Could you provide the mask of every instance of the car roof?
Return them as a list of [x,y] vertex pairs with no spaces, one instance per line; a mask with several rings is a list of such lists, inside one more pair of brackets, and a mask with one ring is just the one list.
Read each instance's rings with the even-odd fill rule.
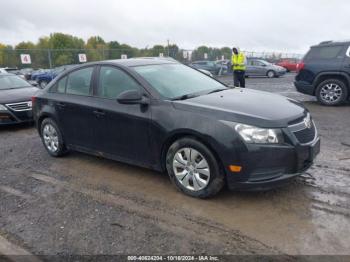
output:
[[330,41],[325,41],[321,42],[318,44],[311,46],[312,47],[328,46],[339,45],[348,45],[350,44],[350,40],[338,40],[334,41],[332,40],[328,40]]
[[108,63],[106,64],[116,64],[128,67],[142,66],[147,65],[167,64],[171,64],[180,63],[175,60],[171,58],[162,58],[149,57],[145,58],[136,58],[124,59],[108,60],[97,62],[92,64]]

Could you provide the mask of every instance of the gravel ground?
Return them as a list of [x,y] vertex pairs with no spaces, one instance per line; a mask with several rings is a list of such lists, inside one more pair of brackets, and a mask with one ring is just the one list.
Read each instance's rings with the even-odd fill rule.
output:
[[[307,254],[350,254],[350,117],[350,106],[324,107],[316,103],[314,98],[297,93],[292,83],[294,75],[289,74],[277,79],[247,78],[247,87],[281,94],[302,101],[312,114],[322,139],[322,149],[313,167],[286,187],[264,192],[231,192],[225,189],[217,197],[207,200],[194,199],[177,192],[164,174],[92,156],[73,152],[65,157],[56,159],[48,156],[33,126],[6,127],[0,129],[0,236],[36,255],[58,255],[80,254],[85,255],[108,254],[221,254],[288,254],[292,255]],[[232,82],[231,77],[220,77],[223,82]]]

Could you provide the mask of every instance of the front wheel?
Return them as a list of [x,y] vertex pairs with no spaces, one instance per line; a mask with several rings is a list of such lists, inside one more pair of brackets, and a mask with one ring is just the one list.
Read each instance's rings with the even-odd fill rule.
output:
[[187,137],[175,141],[170,147],[167,153],[166,160],[166,165],[167,171],[171,180],[180,191],[190,196],[200,198],[207,198],[215,195],[221,190],[224,184],[224,175],[216,159],[210,150],[203,144],[194,138]]
[[316,94],[318,101],[322,103],[324,105],[333,106],[342,104],[347,99],[348,95],[348,90],[344,82],[340,80],[336,79],[330,79],[322,82],[318,85],[316,90]]
[[274,78],[276,75],[277,74],[273,71],[271,70],[267,72],[267,77],[270,78]]
[[41,89],[43,89],[47,86],[48,82],[44,80],[42,81],[40,81],[39,85]]

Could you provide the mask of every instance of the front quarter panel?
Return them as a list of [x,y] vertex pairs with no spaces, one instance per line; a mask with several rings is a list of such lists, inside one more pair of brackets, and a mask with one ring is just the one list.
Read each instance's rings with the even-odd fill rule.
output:
[[154,147],[154,152],[157,152],[154,160],[162,164],[157,168],[165,170],[164,160],[169,146],[177,139],[186,136],[194,136],[212,150],[227,173],[226,167],[228,163],[240,162],[235,150],[246,150],[244,145],[231,126],[217,119],[212,116],[208,116],[199,112],[185,111],[173,108],[171,101],[158,101],[152,105],[152,120],[151,131]]

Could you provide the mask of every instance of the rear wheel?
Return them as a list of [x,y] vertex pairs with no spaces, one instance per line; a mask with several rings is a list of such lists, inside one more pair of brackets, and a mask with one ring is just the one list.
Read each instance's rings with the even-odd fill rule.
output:
[[46,118],[42,121],[41,126],[41,135],[42,141],[46,149],[50,155],[56,157],[64,155],[67,151],[66,147],[64,143],[62,135],[57,125],[53,119],[49,118]]
[[170,147],[167,153],[166,160],[166,165],[167,171],[171,180],[179,190],[188,195],[193,197],[206,198],[210,197],[218,193],[222,188],[224,184],[224,175],[216,159],[210,150],[205,145],[191,137],[187,137],[175,141]]
[[322,103],[324,105],[333,106],[342,104],[347,99],[348,95],[348,91],[347,87],[343,81],[336,79],[329,79],[322,82],[318,85],[316,90],[316,94],[318,101]]

